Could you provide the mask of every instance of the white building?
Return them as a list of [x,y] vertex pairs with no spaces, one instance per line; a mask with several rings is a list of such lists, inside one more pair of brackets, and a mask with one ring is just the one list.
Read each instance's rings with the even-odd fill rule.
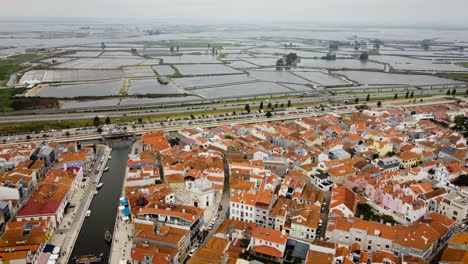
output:
[[246,222],[250,222],[255,223],[256,213],[256,204],[258,196],[258,192],[252,191],[250,192],[242,192],[238,194],[233,195],[230,200],[230,219],[232,219]]
[[191,199],[194,203],[194,206],[200,208],[205,208],[212,205],[214,202],[215,190],[212,183],[206,178],[200,178],[202,179],[197,179],[193,181],[186,181],[186,189],[190,194]]
[[438,208],[440,213],[457,222],[457,224],[462,224],[464,220],[468,219],[468,187],[466,187],[459,192],[453,191],[448,194],[444,196]]
[[251,240],[248,249],[250,249],[256,254],[276,259],[281,259],[285,252],[286,244],[288,237],[285,231],[280,231],[262,227],[255,227],[252,233]]

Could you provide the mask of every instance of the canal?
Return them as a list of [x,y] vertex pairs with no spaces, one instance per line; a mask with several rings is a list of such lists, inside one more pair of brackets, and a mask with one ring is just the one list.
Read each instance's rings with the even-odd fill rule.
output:
[[103,173],[101,180],[104,184],[97,195],[93,199],[90,205],[91,215],[84,220],[82,227],[77,239],[72,253],[70,258],[69,263],[73,263],[73,257],[86,254],[98,254],[103,253],[102,263],[108,263],[111,245],[105,241],[104,236],[105,230],[108,229],[113,233],[120,198],[125,175],[128,156],[128,150],[131,145],[131,141],[123,141],[119,142],[114,142],[112,146],[111,157],[107,164],[109,171]]

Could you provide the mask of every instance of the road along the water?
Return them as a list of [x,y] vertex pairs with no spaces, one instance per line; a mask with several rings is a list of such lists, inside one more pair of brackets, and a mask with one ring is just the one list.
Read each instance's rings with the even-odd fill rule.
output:
[[123,184],[124,180],[129,148],[131,145],[131,141],[113,142],[111,157],[107,164],[109,171],[105,172],[101,179],[103,185],[94,198],[90,206],[91,215],[85,219],[82,227],[74,247],[69,263],[73,263],[72,259],[76,256],[88,254],[98,254],[103,253],[103,258],[102,263],[107,262],[111,247],[111,244],[106,242],[104,238],[105,229],[109,229],[113,233]]

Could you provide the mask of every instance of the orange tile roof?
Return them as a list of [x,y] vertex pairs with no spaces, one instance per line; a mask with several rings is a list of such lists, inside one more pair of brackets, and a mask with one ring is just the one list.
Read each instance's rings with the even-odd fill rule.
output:
[[276,258],[281,258],[283,254],[282,253],[281,251],[275,248],[268,246],[262,245],[258,245],[260,246],[255,246],[253,250],[254,252],[266,255],[275,257]]
[[252,233],[252,237],[258,239],[275,243],[282,245],[284,245],[288,239],[288,235],[286,234],[283,235],[281,231],[258,226],[258,227],[254,228]]
[[258,196],[258,192],[247,192],[243,191],[242,193],[236,194],[231,197],[230,202],[241,203],[243,203],[251,206],[255,206]]

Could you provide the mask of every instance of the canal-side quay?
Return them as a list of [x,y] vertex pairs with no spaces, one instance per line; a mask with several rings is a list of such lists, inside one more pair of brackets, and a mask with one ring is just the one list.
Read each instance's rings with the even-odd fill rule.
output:
[[[112,149],[105,145],[99,145],[96,152],[96,158],[91,171],[87,172],[87,177],[85,177],[86,181],[82,182],[80,186],[74,194],[70,203],[70,207],[64,217],[64,218],[52,237],[50,243],[61,247],[61,253],[57,262],[60,263],[68,263],[76,240],[85,219],[85,214],[89,207],[92,201],[94,192],[98,183],[99,183],[103,174],[105,166],[108,160],[111,150]],[[98,167],[100,168],[96,174],[96,171]]]
[[[113,235],[113,239],[110,252],[109,261],[110,264],[115,263],[126,263],[131,260],[131,251],[133,243],[133,223],[130,221],[123,221],[123,211],[117,209],[117,215]],[[128,154],[128,158],[131,159],[135,152],[135,149],[141,149],[140,140],[131,145],[131,149]],[[126,169],[122,187],[121,190],[121,197],[125,197],[125,188],[127,176],[127,169]]]
[[131,142],[125,141],[112,143],[112,150],[110,153],[111,159],[109,159],[106,166],[109,167],[109,171],[103,172],[100,181],[104,184],[95,196],[94,192],[99,181],[95,181],[93,186],[87,193],[90,204],[88,210],[91,212],[89,217],[84,218],[84,214],[85,210],[81,216],[84,220],[80,229],[76,230],[73,250],[69,256],[58,263],[74,263],[73,258],[79,256],[88,254],[103,255],[101,263],[108,262],[111,247],[111,243],[107,243],[104,238],[104,233],[107,228],[111,233],[115,232],[114,227],[119,204],[119,200],[122,190],[129,149]]

